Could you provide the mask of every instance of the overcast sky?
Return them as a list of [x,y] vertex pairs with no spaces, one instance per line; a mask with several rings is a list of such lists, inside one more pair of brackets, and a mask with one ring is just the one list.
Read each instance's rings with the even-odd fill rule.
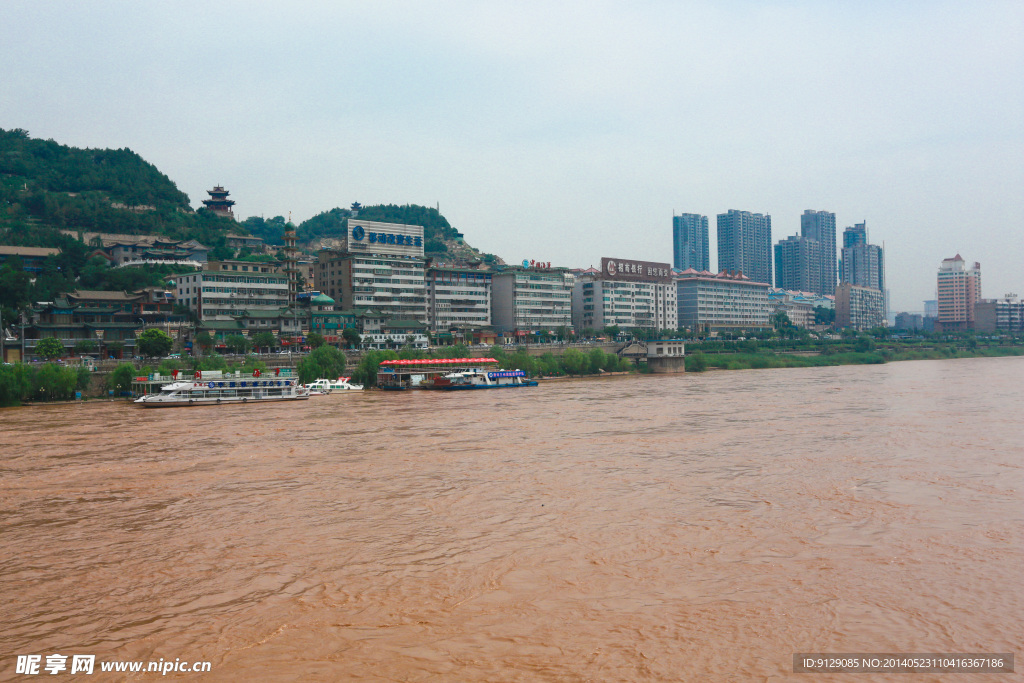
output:
[[31,135],[81,147],[131,148],[168,175],[197,207],[216,183],[230,190],[238,217],[291,215],[296,222],[351,202],[437,205],[470,244],[512,262],[530,258],[570,267],[598,264],[602,256],[671,262],[673,212],[709,215],[712,268],[717,265],[716,215],[732,208],[771,214],[774,243],[797,232],[803,209],[834,211],[839,229],[867,220],[870,241],[885,245],[892,310],[922,310],[922,300],[933,298],[940,260],[957,254],[982,264],[983,296],[1024,293],[1024,2],[675,1],[495,2],[50,2],[4,0],[0,16],[0,128],[26,128]]

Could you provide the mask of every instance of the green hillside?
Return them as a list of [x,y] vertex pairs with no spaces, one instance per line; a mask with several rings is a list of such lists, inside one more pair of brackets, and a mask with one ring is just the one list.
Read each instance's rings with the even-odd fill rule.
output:
[[81,149],[30,137],[26,130],[0,130],[0,243],[25,246],[61,246],[57,231],[63,229],[128,234],[158,234],[177,239],[195,238],[210,246],[221,245],[227,232],[240,231],[234,221],[218,217],[204,210],[192,212],[188,196],[154,166],[129,149]]
[[[162,266],[146,268],[108,268],[101,258],[88,259],[92,247],[61,231],[160,235],[179,240],[195,239],[211,249],[212,259],[231,258],[236,253],[225,245],[228,234],[250,234],[261,237],[270,245],[283,245],[285,218],[251,218],[239,223],[203,209],[192,211],[188,196],[154,166],[129,149],[81,149],[31,137],[26,130],[0,130],[0,245],[60,248],[62,254],[47,258],[41,272],[31,279],[14,260],[0,262],[0,310],[7,321],[32,301],[49,300],[59,292],[77,289],[132,289],[156,283],[183,266]],[[426,255],[447,260],[456,258],[500,262],[494,255],[483,254],[463,243],[461,236],[436,209],[414,205],[382,205],[362,207],[357,204],[350,209],[333,208],[304,221],[296,228],[300,247],[313,253],[324,241],[341,237],[354,210],[364,220],[423,225]]]
[[[356,204],[358,218],[364,220],[424,226],[424,246],[427,256],[438,258],[451,257],[482,260],[486,262],[501,262],[496,256],[482,253],[465,244],[460,233],[434,208],[417,205],[379,205],[363,206]],[[299,245],[315,249],[315,245],[325,240],[340,239],[346,234],[348,220],[356,209],[345,209],[337,207],[320,213],[296,226],[296,236]],[[242,222],[242,226],[252,234],[263,238],[268,244],[281,245],[286,224],[284,217],[279,216],[271,219],[252,217]]]

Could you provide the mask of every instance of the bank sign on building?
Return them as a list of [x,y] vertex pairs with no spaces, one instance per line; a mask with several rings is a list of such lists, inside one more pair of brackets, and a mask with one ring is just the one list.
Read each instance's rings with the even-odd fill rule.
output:
[[573,324],[579,329],[601,329],[608,326],[616,326],[623,330],[643,329],[656,330],[674,330],[677,326],[677,306],[670,264],[604,257],[601,262],[601,272],[591,270],[580,276],[573,290]]
[[426,322],[427,318],[424,264],[424,242],[422,226],[355,220],[349,221],[342,249],[324,250],[318,253],[315,271],[317,289],[339,302],[335,310],[369,309],[379,312],[387,319]]
[[602,272],[606,278],[621,280],[628,280],[667,283],[671,282],[671,269],[669,263],[660,263],[610,258],[604,257],[602,261]]

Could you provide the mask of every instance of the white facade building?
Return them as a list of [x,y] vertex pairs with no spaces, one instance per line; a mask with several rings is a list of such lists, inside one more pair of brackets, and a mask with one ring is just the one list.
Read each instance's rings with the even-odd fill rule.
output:
[[575,276],[567,270],[517,266],[492,274],[492,314],[493,326],[500,332],[523,337],[543,331],[554,331],[561,327],[572,328],[572,292]]
[[769,327],[772,305],[769,301],[769,284],[753,281],[745,275],[723,271],[717,274],[706,271],[687,270],[675,274],[680,327],[690,329],[695,332],[736,332],[760,330]]
[[209,262],[202,271],[175,276],[177,302],[196,312],[200,319],[206,320],[221,316],[239,316],[245,311],[277,311],[288,306],[288,277],[275,266],[264,263],[237,261]]
[[422,226],[383,223],[350,219],[342,247],[336,250],[321,250],[314,271],[316,288],[339,302],[339,307],[344,310],[373,308],[391,318],[416,320],[422,322],[427,321],[427,307]]
[[573,290],[573,324],[577,330],[586,329],[600,330],[606,327],[617,326],[622,330],[644,329],[659,330],[674,330],[678,328],[678,319],[676,287],[671,278],[670,264],[603,258],[601,271],[590,270],[580,273]]
[[426,272],[427,324],[432,332],[442,332],[454,328],[491,326],[492,320],[491,312],[492,272],[472,269],[439,266],[428,268]]

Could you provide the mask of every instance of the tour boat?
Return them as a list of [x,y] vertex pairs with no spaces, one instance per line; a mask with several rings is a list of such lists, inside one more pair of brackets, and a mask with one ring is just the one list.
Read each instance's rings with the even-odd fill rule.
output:
[[350,377],[340,377],[334,380],[324,379],[319,379],[305,386],[313,393],[329,394],[335,391],[362,391],[363,385],[349,383]]
[[527,378],[526,373],[521,370],[488,370],[477,368],[469,368],[434,378],[430,383],[429,388],[448,391],[499,388],[509,388],[537,386],[538,382]]
[[199,371],[192,381],[176,381],[162,386],[159,392],[143,396],[133,401],[137,405],[147,408],[275,401],[304,400],[309,398],[310,392],[294,378],[261,378],[259,371],[255,371],[252,379],[227,378],[217,377],[206,382]]

